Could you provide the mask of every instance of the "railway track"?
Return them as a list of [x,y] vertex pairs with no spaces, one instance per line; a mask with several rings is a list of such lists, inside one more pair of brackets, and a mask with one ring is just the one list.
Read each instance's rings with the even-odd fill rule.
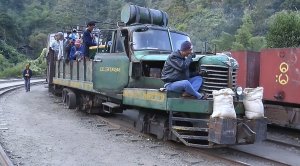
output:
[[[175,149],[179,149],[181,151],[187,151],[195,155],[195,156],[200,155],[212,161],[216,160],[229,165],[292,165],[294,164],[284,162],[279,159],[273,159],[257,153],[245,150],[245,148],[239,148],[239,146],[227,148],[213,149],[200,149],[187,147],[183,145],[173,142],[169,141],[163,143]],[[152,137],[151,135],[145,134],[139,132],[134,129],[134,121],[122,114],[118,114],[111,116],[96,116],[100,121],[106,123],[109,128],[108,130],[117,130],[121,129],[122,130],[129,131],[134,134],[141,135],[147,139]],[[0,81],[0,96],[6,93],[15,89],[23,87],[23,80],[17,85],[15,84],[8,87],[2,87]],[[0,165],[6,165],[10,166],[12,163],[7,156],[2,148],[0,150]],[[278,140],[274,141],[270,136],[266,142],[272,142],[277,144],[281,144]],[[288,144],[284,144],[285,146],[289,146]]]
[[266,141],[280,145],[290,148],[294,148],[300,150],[300,145],[298,144],[296,144],[284,141],[280,139],[273,136],[269,137],[268,136]]
[[[97,115],[97,119],[109,125],[109,128],[115,130],[124,130],[137,135],[142,135],[140,136],[146,139],[157,139],[152,136],[147,134],[141,133],[136,130],[135,131],[134,125],[133,127],[134,122],[125,118],[121,115],[113,116],[103,116]],[[204,150],[188,147],[182,144],[179,144],[175,142],[167,141],[169,142],[165,142],[165,144],[178,150],[183,151],[187,151],[195,155],[200,155],[210,160],[219,160],[229,165],[246,166],[250,165],[246,163],[241,161],[232,159],[217,155],[214,154],[206,151],[206,149]]]
[[277,126],[270,126],[268,136],[266,141],[270,142],[270,143],[279,145],[283,147],[290,148],[292,148],[300,151],[300,137],[299,130],[293,129],[288,129],[283,127]]
[[[25,87],[24,86],[24,81],[22,80],[17,79],[15,80],[1,80],[0,83],[0,97],[9,92],[17,89]],[[3,166],[12,166],[14,165],[12,161],[10,159],[1,145],[0,146],[0,165]],[[44,79],[34,79],[32,80],[31,81],[31,85],[39,84],[40,83],[44,82]]]
[[[229,147],[230,151],[233,151],[237,153],[246,155],[256,160],[260,160],[262,164],[269,163],[271,165],[275,165],[286,166],[284,165],[288,166],[292,164],[288,163],[287,163],[283,161],[279,161],[279,160],[275,158],[271,158],[264,156],[262,156],[258,153],[256,153],[252,151],[246,151],[242,149],[237,148],[233,148]],[[257,150],[259,150],[258,148]]]
[[[201,149],[188,147],[178,143],[169,141],[165,143],[172,148],[176,149],[180,149],[180,151],[187,151],[195,155],[195,156],[200,155],[211,160],[219,160],[229,165],[240,165],[244,166],[253,165],[291,165],[288,163],[282,162],[277,160],[262,156],[258,154],[245,151],[241,149],[232,148],[230,147],[226,148],[212,149]],[[102,121],[108,124],[115,129],[121,129],[132,132],[132,133],[141,135],[146,138],[153,137],[149,135],[141,133],[135,130],[134,125],[134,121],[123,115],[123,114],[112,116],[98,116],[97,118]]]

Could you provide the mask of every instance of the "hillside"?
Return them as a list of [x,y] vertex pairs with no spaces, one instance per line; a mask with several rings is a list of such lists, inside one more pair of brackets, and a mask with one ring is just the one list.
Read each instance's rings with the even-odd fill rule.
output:
[[[62,31],[67,27],[78,25],[85,25],[86,21],[95,20],[100,21],[100,26],[110,26],[102,23],[115,23],[120,20],[120,12],[123,5],[127,3],[135,4],[141,6],[164,10],[169,14],[169,27],[177,29],[186,32],[190,35],[195,46],[199,50],[203,45],[202,41],[216,44],[219,51],[244,49],[257,51],[267,46],[266,37],[269,27],[269,23],[275,14],[283,10],[292,11],[297,11],[300,7],[300,0],[216,0],[212,1],[208,0],[117,0],[112,1],[108,0],[77,0],[76,2],[71,0],[54,0],[50,1],[40,0],[25,0],[21,1],[15,0],[0,1],[0,40],[15,48],[17,52],[24,54],[30,59],[35,59],[40,55],[41,51],[46,45],[48,34],[53,32]],[[0,51],[0,57],[3,62],[11,64],[11,61],[7,52]]]

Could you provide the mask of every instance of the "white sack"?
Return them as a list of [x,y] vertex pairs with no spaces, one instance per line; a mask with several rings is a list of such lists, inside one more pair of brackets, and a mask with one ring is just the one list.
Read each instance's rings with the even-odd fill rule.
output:
[[244,97],[243,102],[245,109],[245,114],[248,119],[255,119],[264,117],[264,107],[262,102],[263,94],[263,87],[259,87],[255,88],[245,88],[244,91]]
[[236,118],[236,113],[234,109],[233,101],[233,97],[234,93],[230,88],[225,88],[227,89],[222,89],[218,91],[213,91],[213,112],[211,116],[213,118],[217,117]]

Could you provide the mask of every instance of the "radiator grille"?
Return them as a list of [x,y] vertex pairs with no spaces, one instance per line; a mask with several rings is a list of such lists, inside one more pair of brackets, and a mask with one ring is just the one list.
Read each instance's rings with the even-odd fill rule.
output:
[[[209,94],[209,99],[212,99],[212,91],[214,90],[218,90],[226,88],[235,88],[236,86],[237,73],[237,69],[233,69],[230,67],[223,66],[209,65],[201,65],[201,69],[204,69],[210,72],[208,77],[204,77],[203,76],[204,80],[201,90],[206,93]],[[229,75],[232,75],[232,79],[230,79],[231,76]],[[229,86],[232,84],[232,87]]]

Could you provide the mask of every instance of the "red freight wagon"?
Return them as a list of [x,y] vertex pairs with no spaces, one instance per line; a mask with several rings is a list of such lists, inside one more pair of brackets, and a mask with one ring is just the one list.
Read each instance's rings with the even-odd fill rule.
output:
[[237,85],[242,87],[244,88],[248,87],[249,88],[255,88],[259,86],[259,82],[260,64],[260,54],[259,52],[247,51],[236,51],[232,52],[232,57],[236,59],[238,61],[239,65],[239,67],[237,75]]
[[270,123],[283,126],[300,129],[300,48],[271,48],[262,50],[261,53],[248,51],[233,51],[232,56],[239,62],[239,68],[237,81],[238,85],[244,87],[254,87],[260,86],[264,88],[264,94],[263,99],[264,101],[265,115],[268,119]]
[[275,49],[266,49],[262,50],[261,55],[261,60],[260,67],[261,65],[260,76],[260,86],[264,86],[264,99],[265,117],[266,115],[271,123],[283,126],[300,129],[300,63],[300,48],[277,48]]
[[287,103],[300,104],[300,58],[300,48],[283,48],[281,49],[266,49],[262,50],[261,54],[260,69],[261,67],[260,74],[260,86],[264,87],[264,100],[282,102]]

